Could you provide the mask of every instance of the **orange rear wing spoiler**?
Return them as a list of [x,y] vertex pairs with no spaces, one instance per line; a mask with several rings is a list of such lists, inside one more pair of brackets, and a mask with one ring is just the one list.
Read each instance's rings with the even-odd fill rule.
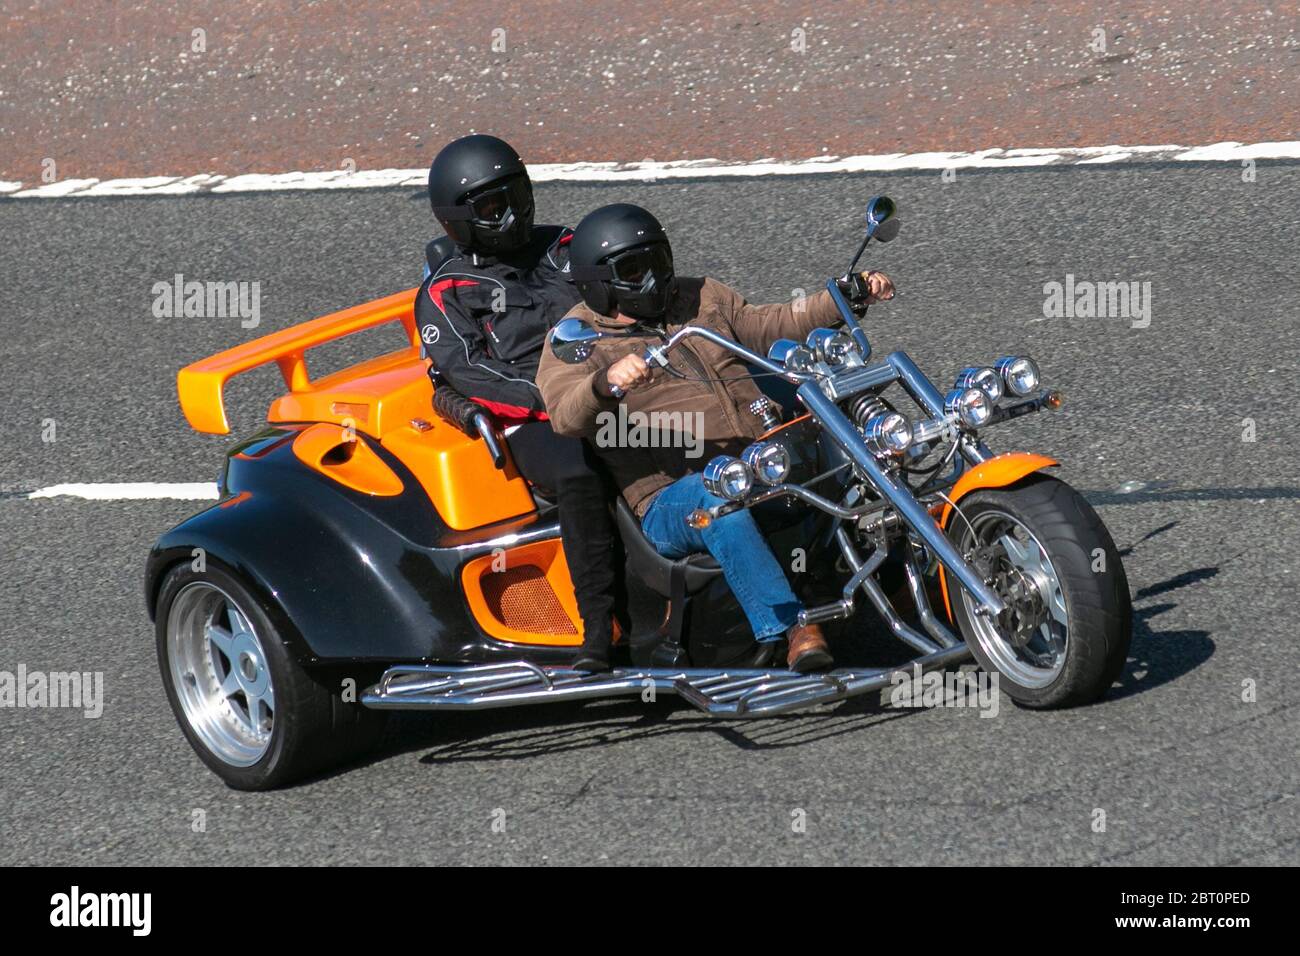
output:
[[186,366],[177,375],[178,398],[187,421],[197,431],[214,434],[228,434],[230,430],[224,406],[223,393],[226,382],[233,377],[272,362],[277,364],[290,392],[307,391],[311,386],[305,356],[308,349],[361,331],[395,321],[402,322],[412,347],[419,348],[420,340],[414,317],[414,299],[418,289],[411,289],[305,322],[240,345]]

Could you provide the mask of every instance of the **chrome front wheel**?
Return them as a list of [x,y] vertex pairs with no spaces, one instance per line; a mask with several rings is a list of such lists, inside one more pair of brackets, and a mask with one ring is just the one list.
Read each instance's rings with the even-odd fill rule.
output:
[[1131,600],[1122,561],[1107,530],[1089,503],[1066,483],[1047,475],[1036,475],[1009,487],[977,490],[963,497],[947,522],[946,531],[955,545],[999,594],[1008,608],[994,619],[976,612],[975,598],[947,578],[948,599],[952,614],[977,661],[985,670],[999,675],[999,687],[1020,705],[1043,708],[1072,706],[1096,700],[1116,681],[1127,658],[1132,626]]
[[1063,589],[1055,567],[1042,543],[1024,524],[1005,512],[990,508],[977,514],[966,529],[961,551],[982,569],[1008,607],[997,619],[975,614],[975,602],[967,591],[961,591],[964,608],[974,626],[975,638],[999,672],[1027,687],[1044,688],[1058,677],[1065,664],[1069,634],[1069,619]]

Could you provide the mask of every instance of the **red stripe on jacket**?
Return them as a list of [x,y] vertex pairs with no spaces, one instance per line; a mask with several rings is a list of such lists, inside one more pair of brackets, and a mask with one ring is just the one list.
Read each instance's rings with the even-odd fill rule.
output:
[[485,407],[505,423],[509,424],[537,420],[543,421],[548,420],[548,415],[542,411],[537,411],[520,406],[494,401],[480,397],[472,397],[471,400]]
[[428,287],[428,293],[430,298],[438,308],[446,316],[446,311],[443,305],[443,296],[445,292],[452,288],[464,286],[475,286],[479,284],[475,281],[466,279],[446,279],[435,283],[431,283]]

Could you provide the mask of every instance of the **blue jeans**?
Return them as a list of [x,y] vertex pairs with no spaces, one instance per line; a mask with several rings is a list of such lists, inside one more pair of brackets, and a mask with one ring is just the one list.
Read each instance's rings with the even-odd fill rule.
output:
[[715,520],[703,529],[688,528],[685,519],[692,510],[720,505],[724,500],[706,492],[701,474],[695,473],[680,479],[657,493],[641,522],[643,532],[661,555],[674,559],[705,551],[712,555],[721,567],[726,580],[746,615],[757,640],[772,641],[781,638],[796,622],[800,604],[749,511],[742,509]]

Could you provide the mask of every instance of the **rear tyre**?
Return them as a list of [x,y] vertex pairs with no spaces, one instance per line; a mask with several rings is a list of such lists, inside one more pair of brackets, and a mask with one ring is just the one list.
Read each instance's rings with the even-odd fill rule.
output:
[[243,791],[272,789],[321,772],[361,755],[379,741],[387,715],[342,700],[342,686],[302,668],[255,596],[235,575],[209,562],[207,569],[198,573],[185,563],[172,568],[161,583],[156,614],[157,656],[168,700],[185,736],[201,760],[229,786]]
[[947,575],[952,613],[975,658],[986,671],[998,673],[1001,688],[1017,703],[1030,708],[1061,708],[1089,703],[1101,697],[1119,676],[1127,658],[1132,626],[1131,598],[1122,561],[1105,526],[1087,501],[1066,483],[1050,476],[1036,475],[1009,487],[976,491],[963,498],[949,520],[947,534],[960,551],[984,571],[1009,607],[996,621],[974,613],[976,601]]

